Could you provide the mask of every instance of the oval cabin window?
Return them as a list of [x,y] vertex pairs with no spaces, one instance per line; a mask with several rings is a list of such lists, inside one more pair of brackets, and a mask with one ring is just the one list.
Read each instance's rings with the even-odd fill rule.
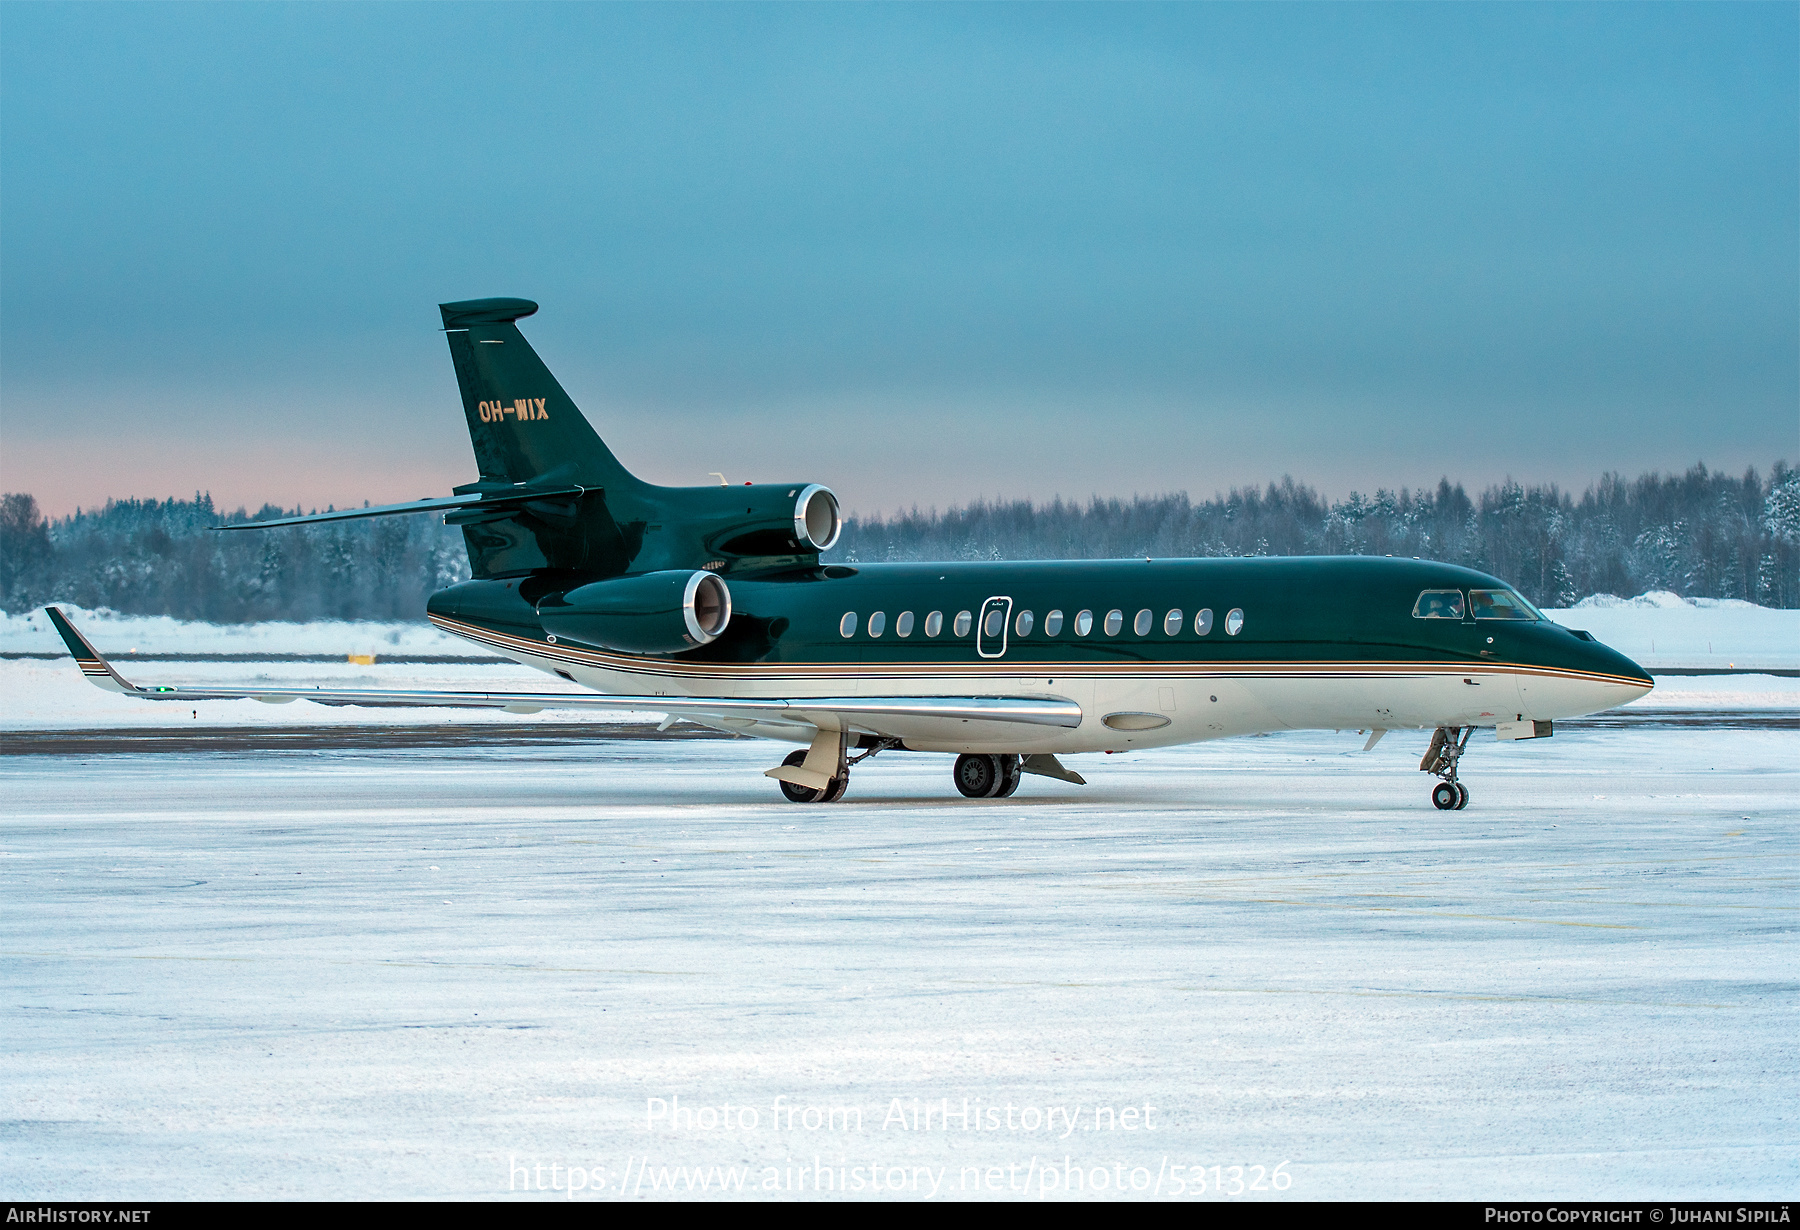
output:
[[1046,616],[1044,623],[1044,634],[1048,637],[1054,637],[1060,634],[1064,621],[1063,612],[1059,610],[1054,610]]
[[1194,621],[1194,631],[1196,636],[1204,637],[1211,632],[1213,624],[1213,613],[1211,609],[1203,609],[1196,613]]
[[878,638],[883,635],[886,627],[886,616],[884,612],[876,612],[869,617],[868,624],[868,634],[873,638]]
[[1182,631],[1184,620],[1184,613],[1177,609],[1168,611],[1164,618],[1163,627],[1166,636],[1176,636]]
[[858,617],[856,613],[850,612],[843,615],[839,625],[840,635],[845,638],[853,637],[857,628]]
[[1081,610],[1076,617],[1074,627],[1076,635],[1084,637],[1091,632],[1093,625],[1093,613],[1089,610]]
[[936,638],[941,632],[943,624],[943,614],[938,611],[932,611],[926,618],[924,628],[926,637]]
[[910,636],[914,628],[914,614],[909,611],[904,611],[897,617],[895,625],[896,635],[901,638],[906,638]]
[[1104,633],[1109,636],[1116,636],[1123,628],[1123,616],[1122,611],[1115,609],[1106,614],[1103,626]]
[[1034,614],[1028,610],[1020,613],[1015,621],[1015,631],[1018,636],[1029,636],[1034,626]]
[[953,627],[954,635],[959,637],[968,636],[973,626],[973,617],[970,611],[964,610],[956,615]]
[[1242,629],[1244,624],[1244,611],[1235,608],[1228,612],[1225,622],[1225,629],[1228,635],[1236,636]]
[[997,608],[987,613],[984,621],[985,635],[990,638],[998,637],[1003,629],[1005,613],[1002,609]]
[[1150,634],[1154,620],[1153,612],[1149,609],[1139,610],[1134,619],[1134,633],[1141,637]]

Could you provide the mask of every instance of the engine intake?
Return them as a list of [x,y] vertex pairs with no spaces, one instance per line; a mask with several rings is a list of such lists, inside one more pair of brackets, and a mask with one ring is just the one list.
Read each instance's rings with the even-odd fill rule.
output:
[[828,488],[818,484],[810,484],[802,490],[796,500],[794,519],[795,536],[801,542],[821,551],[829,549],[837,540],[843,526],[835,494]]
[[732,615],[731,593],[723,579],[707,571],[670,570],[617,577],[584,585],[561,594],[548,596],[537,604],[538,618],[547,632],[556,638],[618,652],[638,654],[672,654],[712,643],[726,630]]

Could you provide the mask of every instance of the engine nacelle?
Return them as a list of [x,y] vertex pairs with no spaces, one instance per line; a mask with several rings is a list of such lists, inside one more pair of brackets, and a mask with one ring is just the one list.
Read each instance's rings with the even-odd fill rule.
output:
[[623,653],[642,654],[672,654],[702,646],[718,638],[729,624],[732,609],[729,590],[723,579],[707,571],[671,570],[615,577],[544,598],[536,608],[543,627],[552,637]]
[[740,558],[781,556],[816,553],[831,548],[841,533],[842,521],[835,493],[821,485],[759,484],[743,488],[691,489],[694,498],[718,507],[702,513],[696,508],[692,522],[709,554]]

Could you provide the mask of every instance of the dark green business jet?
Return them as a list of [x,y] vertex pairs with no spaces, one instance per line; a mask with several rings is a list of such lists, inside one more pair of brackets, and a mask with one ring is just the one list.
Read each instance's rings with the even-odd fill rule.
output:
[[644,483],[619,463],[516,327],[538,305],[500,297],[440,305],[480,477],[447,497],[227,527],[236,530],[434,511],[463,529],[473,578],[434,594],[427,606],[433,624],[587,690],[499,693],[134,686],[121,677],[54,608],[48,612],[87,676],[101,687],[146,699],[185,702],[220,699],[500,708],[521,714],[556,708],[648,711],[803,746],[767,772],[793,802],[837,801],[847,791],[850,766],[886,750],[956,753],[952,779],[965,797],[1007,797],[1027,772],[1082,785],[1059,755],[1147,748],[1289,729],[1369,730],[1369,748],[1389,729],[1434,730],[1421,770],[1439,777],[1431,798],[1441,810],[1467,806],[1457,766],[1475,728],[1493,727],[1502,741],[1550,736],[1553,721],[1609,708],[1646,694],[1653,682],[1639,666],[1589,636],[1552,623],[1505,582],[1470,569],[1429,561],[1352,557],[822,565],[840,531],[840,506],[831,489],[809,481],[675,488]]

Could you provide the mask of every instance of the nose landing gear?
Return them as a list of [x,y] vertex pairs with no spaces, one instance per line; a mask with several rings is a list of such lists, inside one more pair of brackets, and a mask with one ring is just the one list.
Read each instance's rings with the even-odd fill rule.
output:
[[1433,806],[1440,810],[1461,810],[1467,806],[1470,796],[1468,789],[1457,780],[1458,764],[1475,727],[1449,728],[1440,727],[1435,731],[1428,749],[1419,766],[1420,771],[1430,773],[1443,779],[1431,792]]
[[1461,809],[1467,805],[1469,794],[1467,787],[1459,783],[1441,782],[1432,789],[1432,801],[1434,806],[1441,810]]

